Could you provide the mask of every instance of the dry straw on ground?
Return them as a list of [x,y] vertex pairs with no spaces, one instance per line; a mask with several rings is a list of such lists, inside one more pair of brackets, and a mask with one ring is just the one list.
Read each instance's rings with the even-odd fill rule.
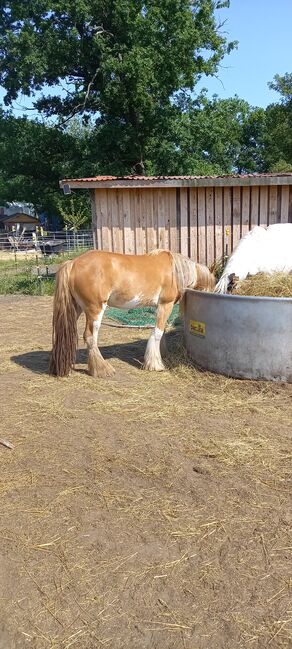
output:
[[290,649],[292,640],[291,585],[291,452],[292,386],[234,380],[195,369],[187,359],[179,329],[167,334],[169,372],[155,373],[140,372],[148,332],[101,327],[101,349],[117,370],[113,380],[95,380],[86,373],[86,350],[78,351],[76,369],[68,378],[60,380],[47,376],[48,352],[50,346],[51,300],[47,298],[1,298],[3,313],[0,324],[0,387],[2,436],[14,443],[14,451],[0,446],[0,489],[1,497],[0,647],[45,649],[137,649],[233,649],[237,647]]

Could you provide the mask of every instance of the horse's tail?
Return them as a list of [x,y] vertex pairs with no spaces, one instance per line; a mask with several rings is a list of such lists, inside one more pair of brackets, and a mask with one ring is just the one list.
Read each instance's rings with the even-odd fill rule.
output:
[[228,273],[224,273],[216,285],[214,292],[217,293],[223,294],[228,292],[229,277]]
[[77,305],[70,291],[69,284],[69,277],[73,262],[69,261],[63,264],[57,273],[56,280],[56,284],[54,297],[53,316],[52,350],[50,359],[49,374],[61,377],[68,376],[76,357],[76,352],[78,339],[77,328]]
[[197,282],[194,288],[200,290],[204,290],[210,292],[214,290],[216,284],[216,280],[214,275],[207,266],[196,263]]

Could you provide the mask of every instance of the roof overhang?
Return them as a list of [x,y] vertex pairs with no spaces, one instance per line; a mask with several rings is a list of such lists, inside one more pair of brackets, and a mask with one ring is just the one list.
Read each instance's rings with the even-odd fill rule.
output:
[[216,176],[204,176],[146,177],[132,176],[134,177],[109,177],[103,176],[92,178],[66,179],[60,181],[60,188],[63,189],[66,185],[72,189],[88,189],[93,190],[97,189],[148,188],[177,188],[200,187],[223,187],[246,186],[269,186],[292,185],[292,173],[290,174],[260,174],[238,175]]
[[30,215],[22,214],[24,213],[18,213],[20,214],[16,214],[2,218],[1,221],[5,224],[11,224],[20,222],[22,223],[26,223],[39,224],[39,219]]

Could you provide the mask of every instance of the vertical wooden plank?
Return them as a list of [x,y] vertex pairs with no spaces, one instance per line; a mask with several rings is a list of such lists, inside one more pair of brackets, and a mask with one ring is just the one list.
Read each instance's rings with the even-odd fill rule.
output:
[[251,189],[251,196],[250,215],[250,229],[259,224],[259,186],[252,186]]
[[157,189],[153,189],[152,193],[153,207],[153,227],[155,231],[156,235],[156,248],[159,248],[159,229],[158,224],[159,204],[159,190]]
[[232,249],[231,244],[232,222],[232,187],[224,187],[223,192],[223,223],[224,231],[223,229],[224,244],[223,248],[224,252],[224,256],[230,256]]
[[207,261],[206,256],[206,195],[205,188],[201,187],[198,190],[198,262],[205,265]]
[[113,251],[119,253],[124,252],[120,248],[120,236],[119,232],[120,228],[119,221],[119,214],[118,193],[118,189],[109,189],[109,203],[111,212],[112,236],[112,247]]
[[95,201],[96,217],[96,221],[97,243],[97,247],[100,251],[102,248],[102,216],[101,209],[99,191],[101,190],[95,190]]
[[232,250],[235,249],[240,239],[241,225],[241,187],[233,187],[232,190]]
[[224,254],[224,250],[223,223],[223,189],[220,187],[215,187],[215,205],[214,209],[215,223],[215,253],[214,258],[218,261],[223,258]]
[[158,248],[163,249],[165,248],[165,231],[164,214],[163,210],[162,191],[161,189],[158,189],[157,196],[157,214],[158,236]]
[[123,253],[125,252],[124,243],[124,214],[123,199],[124,189],[117,189],[117,193],[118,213],[118,226],[119,224],[117,236],[118,236],[118,248],[119,252]]
[[189,239],[190,258],[197,262],[198,257],[198,199],[197,201],[198,195],[197,188],[190,188],[189,199],[189,220],[190,218],[189,227],[189,234],[190,240]]
[[241,225],[241,237],[243,237],[249,231],[250,227],[250,210],[251,198],[250,187],[246,186],[245,185],[242,189],[242,204],[241,202],[242,207],[241,214],[242,212]]
[[132,191],[134,191],[134,215],[136,227],[135,226],[136,254],[143,254],[144,250],[143,232],[142,228],[141,219],[141,189],[136,189]]
[[153,192],[158,190],[150,188],[145,191],[147,199],[147,219],[146,240],[146,244],[147,252],[150,252],[158,247],[157,244],[157,224],[154,223],[153,202]]
[[170,225],[169,212],[168,193],[168,189],[166,188],[162,190],[161,194],[162,206],[164,217],[164,226],[165,230],[164,239],[164,248],[168,250],[169,250],[169,243]]
[[207,265],[209,266],[214,263],[215,257],[215,234],[214,225],[215,227],[214,218],[214,189],[208,187],[206,190],[206,227],[207,249]]
[[131,228],[133,232],[134,252],[134,254],[137,254],[136,239],[137,239],[136,232],[137,223],[136,220],[136,203],[135,194],[136,190],[131,188],[130,193],[130,212]]
[[259,225],[262,225],[267,226],[268,224],[268,187],[266,186],[261,186],[260,189],[260,193],[259,198],[260,202],[259,213]]
[[91,205],[92,223],[93,241],[94,247],[95,249],[99,247],[98,242],[97,221],[96,200],[96,191],[94,190],[90,190],[90,201]]
[[281,213],[282,195],[282,188],[281,186],[277,186],[277,223],[281,223]]
[[288,220],[291,224],[292,220],[292,186],[289,186],[289,207],[288,216]]
[[166,240],[167,248],[169,251],[170,247],[170,223],[169,202],[169,189],[165,187],[164,192],[164,206],[165,214],[166,234]]
[[148,189],[145,188],[141,190],[141,226],[142,234],[141,232],[142,238],[142,254],[145,254],[147,251],[146,232],[147,226],[148,213],[147,215],[147,195]]
[[289,210],[289,186],[282,186],[281,189],[281,222],[285,223],[288,222]]
[[109,225],[108,202],[107,191],[106,189],[98,189],[98,195],[99,209],[101,225],[101,244],[102,250],[111,251],[112,247],[111,229]]
[[187,188],[181,188],[180,193],[180,199],[181,219],[181,223],[180,227],[181,231],[181,248],[180,253],[188,257],[188,197]]
[[190,189],[188,186],[187,191],[187,255],[189,259],[191,257],[191,253],[190,234]]
[[107,190],[107,213],[108,233],[108,242],[109,250],[113,252],[113,243],[112,222],[112,196],[111,198],[112,190],[110,189]]
[[169,220],[170,231],[169,234],[169,249],[173,252],[179,252],[179,242],[178,231],[177,216],[176,193],[176,188],[168,188],[168,198]]
[[123,222],[123,233],[124,243],[123,247],[126,254],[134,254],[135,247],[134,240],[134,233],[131,222],[130,190],[128,189],[124,189],[122,194]]
[[108,214],[109,236],[109,247],[112,252],[114,250],[113,229],[112,225],[112,221],[113,201],[115,205],[116,199],[114,190],[108,188],[107,193],[107,206]]
[[277,211],[278,203],[277,186],[271,186],[273,185],[269,186],[269,209],[268,220],[269,224],[277,223]]
[[165,245],[165,238],[164,240],[165,230],[164,217],[162,199],[162,190],[158,188],[157,197],[157,214],[158,236],[158,248],[163,249],[164,249]]

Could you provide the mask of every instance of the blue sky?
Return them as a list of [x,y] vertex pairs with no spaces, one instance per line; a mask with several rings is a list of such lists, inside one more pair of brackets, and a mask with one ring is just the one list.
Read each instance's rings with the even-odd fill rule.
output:
[[291,34],[292,22],[292,0],[231,0],[229,9],[219,10],[218,15],[221,20],[227,19],[223,29],[227,32],[229,40],[239,40],[238,49],[234,51],[222,61],[217,78],[205,78],[201,85],[207,88],[209,96],[216,93],[223,98],[236,95],[246,100],[252,105],[265,107],[270,103],[279,100],[279,94],[269,89],[267,84],[277,73],[281,75],[287,72],[292,72],[292,38]]
[[[223,98],[231,97],[236,94],[247,101],[252,105],[265,107],[270,103],[279,100],[279,95],[268,88],[268,83],[277,73],[281,75],[287,72],[292,72],[292,0],[238,0],[231,0],[229,9],[218,10],[218,19],[227,21],[222,29],[227,33],[229,40],[239,40],[238,49],[234,51],[221,62],[217,78],[205,77],[197,88],[207,87],[209,97],[215,94]],[[30,100],[22,96],[14,106],[15,115],[21,115],[23,111],[22,106],[31,106]],[[37,114],[28,110],[28,114],[31,118]],[[3,93],[0,88],[0,103],[3,98]]]

